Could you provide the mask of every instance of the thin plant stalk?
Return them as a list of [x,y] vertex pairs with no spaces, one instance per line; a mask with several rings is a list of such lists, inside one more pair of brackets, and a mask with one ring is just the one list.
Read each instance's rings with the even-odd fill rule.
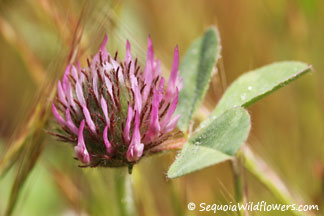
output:
[[119,208],[120,216],[137,216],[136,211],[134,199],[133,195],[132,176],[127,172],[129,171],[125,168],[121,168],[120,170],[116,171],[115,176],[115,191],[118,208]]
[[[255,177],[279,200],[283,204],[290,205],[296,203],[300,204],[302,202],[295,201],[297,200],[293,198],[285,184],[283,182],[270,167],[268,167],[266,163],[261,159],[254,154],[248,147],[245,147],[240,154],[244,160],[244,167]],[[291,211],[291,214],[297,216],[304,216],[308,215],[304,212],[296,211]]]
[[[234,178],[234,184],[235,196],[236,202],[240,205],[244,205],[243,200],[244,202],[244,199],[243,182],[241,165],[238,157],[234,157],[232,163],[233,172]],[[243,208],[242,208],[238,213],[239,216],[245,216]]]

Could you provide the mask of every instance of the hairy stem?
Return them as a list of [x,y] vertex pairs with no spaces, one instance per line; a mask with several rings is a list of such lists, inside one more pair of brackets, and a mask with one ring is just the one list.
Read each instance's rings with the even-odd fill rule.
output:
[[136,216],[136,210],[134,201],[133,196],[132,179],[130,174],[128,174],[128,170],[124,168],[119,169],[115,174],[115,190],[118,207],[120,212],[120,216]]
[[[243,205],[243,198],[244,194],[243,187],[243,182],[242,171],[240,162],[240,158],[239,158],[235,156],[232,162],[233,173],[234,177],[234,182],[235,198],[237,203],[241,205]],[[243,216],[245,215],[243,209],[239,211],[238,210],[238,215]]]
[[[268,190],[272,192],[275,197],[283,204],[289,205],[294,204],[301,204],[301,202],[295,200],[284,183],[279,177],[262,159],[258,157],[247,147],[242,150],[241,154],[244,159],[244,164],[245,168],[261,182]],[[295,211],[291,211],[292,215],[299,216],[307,216],[306,212]]]

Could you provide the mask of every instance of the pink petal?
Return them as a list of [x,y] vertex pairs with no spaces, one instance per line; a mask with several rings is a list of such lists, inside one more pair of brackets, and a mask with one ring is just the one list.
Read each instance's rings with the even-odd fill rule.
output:
[[159,94],[161,98],[159,98],[159,101],[161,101],[163,96],[164,90],[164,84],[165,80],[164,77],[161,77],[159,84],[158,90],[159,92]]
[[127,39],[126,46],[126,53],[125,62],[128,63],[132,60],[132,57],[130,49],[131,49],[129,41]]
[[83,105],[83,113],[85,117],[86,122],[90,129],[94,134],[98,134],[96,132],[96,127],[93,121],[92,120],[91,116],[89,112],[89,111],[85,105]]
[[148,47],[147,54],[146,63],[144,71],[144,82],[146,85],[143,91],[143,102],[145,102],[148,96],[153,78],[153,72],[154,56],[154,52],[152,42],[150,37],[148,37]]
[[118,67],[120,67],[120,64],[116,61],[113,59],[111,59],[111,63],[113,67],[114,70],[117,70]]
[[78,142],[77,146],[74,147],[75,153],[77,157],[81,162],[85,164],[89,164],[90,162],[90,156],[86,148],[83,135],[83,132],[85,124],[84,120],[83,119],[79,127],[78,134]]
[[[109,55],[109,54],[106,49],[106,45],[108,40],[108,35],[106,34],[102,43],[100,46],[100,50],[93,58],[90,66],[90,70],[92,75],[93,85],[93,90],[97,98],[99,98],[98,89],[98,79],[97,70],[99,65],[102,59],[103,63],[102,61],[103,66],[108,65],[106,61]],[[103,76],[102,72],[104,71],[102,70],[100,70],[101,75]],[[119,66],[119,65],[117,62],[116,64]],[[100,60],[100,56],[101,54],[101,58]],[[113,59],[110,60],[113,61]],[[116,67],[115,71],[117,69]],[[109,72],[109,70],[106,71]]]
[[66,90],[68,81],[69,80],[68,77],[69,73],[70,75],[70,71],[71,65],[69,64],[66,68],[64,72],[63,79],[62,78],[63,84],[63,89]]
[[78,100],[81,104],[81,105],[85,105],[86,103],[84,97],[82,88],[80,83],[79,82],[78,80],[76,83],[76,93]]
[[179,114],[175,116],[168,124],[163,130],[164,133],[168,133],[172,131],[176,126],[179,119],[181,115]]
[[68,106],[68,102],[67,104],[65,93],[63,89],[60,81],[58,81],[57,91],[59,99],[64,105]]
[[92,77],[92,87],[95,94],[98,99],[98,76],[97,71],[100,59],[99,61],[99,53],[97,53],[93,58],[91,64],[90,69]]
[[[105,76],[104,78],[106,86],[106,87],[111,98],[113,98],[112,85],[112,84],[109,79]],[[115,102],[116,101],[112,100],[114,105],[116,106],[115,103]]]
[[79,79],[75,81],[79,81],[81,85],[85,80],[86,79],[85,75],[80,71],[82,70],[86,71],[90,69],[88,67],[87,69],[83,67],[84,68],[81,68],[81,64],[79,60],[77,63],[77,67],[78,77]]
[[74,101],[72,89],[72,87],[70,83],[68,83],[66,92],[66,96],[68,100],[68,102],[73,108],[76,112],[78,115],[79,113],[79,109],[75,102]]
[[104,114],[107,125],[109,126],[110,122],[108,114],[108,107],[106,101],[102,95],[101,100],[101,107]]
[[159,116],[159,110],[160,98],[159,93],[155,90],[154,90],[152,106],[152,109],[150,119],[150,127],[145,136],[144,142],[146,143],[148,142],[152,142],[158,135],[160,131]]
[[65,120],[61,117],[56,108],[53,102],[52,105],[52,112],[55,118],[59,124],[63,127],[66,125]]
[[179,78],[178,77],[179,56],[179,53],[178,46],[176,46],[174,53],[174,59],[172,69],[171,71],[169,80],[166,95],[166,100],[170,100],[175,92],[177,82]]
[[139,115],[136,111],[135,116],[135,121],[133,134],[131,143],[130,143],[126,156],[128,161],[132,162],[133,161],[137,161],[142,156],[144,148],[144,144],[142,143],[141,142],[141,138],[139,126],[140,122]]
[[161,124],[162,129],[163,128],[167,125],[171,118],[177,106],[178,102],[178,92],[179,92],[177,88],[176,89],[176,93],[175,97],[172,102]]
[[93,76],[93,87],[92,85],[94,93],[97,98],[98,98],[99,94],[98,96],[98,77],[97,72],[95,76]]
[[108,139],[108,125],[107,125],[104,130],[103,133],[104,145],[105,143],[106,148],[106,152],[109,154],[111,154],[113,149],[112,150],[112,146]]
[[142,97],[139,86],[138,85],[137,79],[134,74],[130,74],[130,77],[131,87],[134,92],[135,96],[134,101],[135,99],[135,109],[139,114],[141,111],[141,110],[143,102]]
[[112,84],[110,80],[105,76],[104,78],[107,90],[108,90],[109,94],[113,95],[112,94]]
[[75,80],[76,82],[78,79],[78,72],[75,66],[73,65],[71,70],[72,76]]
[[93,79],[97,77],[97,65],[99,65],[99,60],[100,62],[99,57],[99,53],[97,53],[93,58],[91,62],[90,69],[91,74]]
[[[78,81],[81,85],[85,82],[86,78],[84,74],[82,73],[80,73],[80,76]],[[84,67],[82,70],[86,71],[86,70]],[[81,69],[80,70],[81,72]]]
[[102,44],[100,45],[100,49],[102,52],[106,50],[106,45],[108,41],[108,36],[109,35],[105,34]]
[[152,41],[149,35],[148,40],[148,45],[147,56],[147,60],[146,58],[147,64],[151,67],[153,67],[154,55],[154,53]]
[[136,161],[140,159],[143,153],[144,148],[144,144],[141,143],[137,145],[130,145],[127,152],[127,160],[130,162]]
[[160,60],[155,60],[153,66],[154,75],[153,78],[154,79],[159,76],[161,76],[162,73],[161,64]]
[[133,60],[130,66],[130,74],[134,74],[135,72],[135,63]]
[[69,129],[76,135],[78,135],[78,129],[74,124],[71,117],[70,112],[70,110],[68,109],[66,109],[66,124]]
[[106,71],[108,73],[114,68],[113,65],[107,62],[106,61],[103,65],[103,71]]
[[137,112],[141,112],[143,100],[142,102],[142,96],[140,92],[140,90],[138,86],[136,86],[134,90],[135,96],[135,109]]
[[130,137],[129,134],[130,130],[131,122],[133,118],[133,110],[130,104],[129,104],[128,109],[128,111],[125,127],[123,132],[123,136],[126,142],[129,142],[130,141]]

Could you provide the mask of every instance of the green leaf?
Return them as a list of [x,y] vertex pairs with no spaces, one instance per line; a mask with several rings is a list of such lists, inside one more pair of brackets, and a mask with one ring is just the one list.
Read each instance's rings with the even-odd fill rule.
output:
[[177,114],[181,114],[181,117],[178,122],[178,126],[181,131],[186,131],[193,115],[199,106],[202,100],[205,95],[209,85],[212,74],[212,72],[218,58],[219,58],[221,49],[219,36],[215,28],[210,28],[205,32],[203,36],[199,38],[194,42],[185,55],[181,63],[180,68],[180,75],[183,79],[183,87],[179,94],[179,100],[176,112]]
[[171,166],[168,172],[168,178],[174,178],[196,171],[215,164],[230,159],[234,155],[247,138],[250,130],[250,117],[247,111],[239,107],[228,110],[212,121],[211,120],[210,124],[201,130],[195,135],[188,140],[181,152],[177,157],[175,161]]
[[311,71],[311,66],[301,62],[293,61],[285,61],[267,65],[244,74],[234,81],[226,91],[222,97],[214,111],[212,113],[210,117],[201,124],[201,127],[205,127],[210,122],[210,118],[215,117],[219,115],[225,111],[231,108],[238,106],[247,107],[267,95],[284,86],[290,82],[296,79],[300,76],[310,71]]

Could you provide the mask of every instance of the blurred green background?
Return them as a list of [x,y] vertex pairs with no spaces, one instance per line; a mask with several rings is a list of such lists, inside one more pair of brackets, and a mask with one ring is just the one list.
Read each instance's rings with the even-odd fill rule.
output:
[[[208,26],[216,25],[220,32],[222,47],[222,57],[218,64],[218,73],[213,79],[201,112],[206,113],[214,107],[226,87],[242,73],[272,62],[282,60],[300,60],[313,65],[314,72],[309,74],[252,106],[249,110],[252,117],[252,130],[248,143],[263,160],[281,177],[293,194],[307,204],[318,204],[322,210],[318,215],[324,214],[324,94],[322,89],[324,64],[324,2],[319,0],[199,0],[139,0],[111,1],[17,0],[0,0],[0,152],[2,157],[15,139],[21,133],[38,98],[43,92],[44,85],[53,84],[63,71],[75,35],[75,31],[79,18],[83,34],[81,45],[82,59],[95,51],[105,31],[109,34],[108,49],[112,52],[118,49],[124,52],[126,39],[130,40],[133,52],[144,62],[146,49],[146,36],[151,35],[157,56],[162,60],[165,74],[171,69],[174,46],[178,43],[181,57],[193,40],[201,35]],[[66,144],[55,141],[52,137],[46,136],[42,154],[23,187],[13,215],[118,215],[114,193],[114,169],[79,169],[73,157],[73,149]],[[176,151],[144,159],[139,165],[135,166],[133,175],[136,204],[140,215],[211,215],[195,211],[191,212],[187,211],[187,203],[235,203],[232,171],[229,161],[174,180],[166,179],[166,172],[175,157]],[[4,214],[15,177],[21,170],[22,163],[17,163],[0,180],[0,215]],[[273,194],[247,172],[248,201],[258,201],[277,202]],[[263,212],[250,215],[274,215]],[[288,213],[276,212],[276,215],[291,215]],[[216,215],[234,215],[229,213],[220,213]]]

